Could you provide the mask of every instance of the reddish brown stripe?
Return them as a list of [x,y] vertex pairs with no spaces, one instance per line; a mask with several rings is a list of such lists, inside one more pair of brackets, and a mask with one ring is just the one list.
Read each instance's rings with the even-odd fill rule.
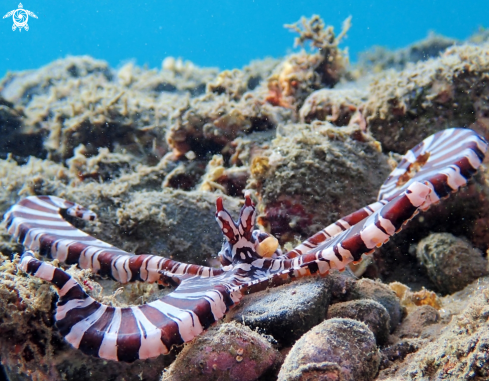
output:
[[67,302],[71,300],[82,299],[86,299],[88,296],[78,283],[76,285],[69,290],[66,294],[59,299],[57,305],[61,306],[67,303]]
[[363,208],[347,216],[342,218],[342,220],[346,221],[350,226],[352,226],[361,221],[365,218],[369,216],[369,215]]
[[53,215],[48,217],[44,216],[40,216],[29,213],[27,211],[23,212],[17,210],[13,212],[12,211],[12,216],[26,219],[42,221],[63,221],[63,220],[59,214],[55,213],[51,214]]
[[341,246],[352,254],[354,260],[356,261],[360,260],[361,256],[369,250],[365,245],[360,235],[361,234],[355,234],[351,236],[348,236],[348,238],[341,242]]
[[172,305],[178,308],[193,311],[198,317],[200,322],[204,329],[206,329],[215,322],[214,316],[213,316],[209,302],[203,298],[195,300],[186,300],[182,299],[172,298],[170,294],[162,299],[164,302]]
[[52,283],[59,289],[61,289],[71,278],[71,276],[62,270],[57,268],[56,268],[54,272],[52,281],[50,282]]
[[130,308],[123,308],[121,311],[122,316],[121,324],[117,339],[117,356],[119,361],[132,362],[140,358],[138,353],[141,345],[141,338],[139,328],[135,317]]
[[383,218],[388,219],[394,226],[397,230],[402,227],[402,224],[411,218],[417,209],[417,208],[412,205],[410,201],[406,195],[402,195],[395,199],[381,209],[380,214]]
[[52,214],[54,215],[58,215],[58,212],[55,210],[49,209],[41,206],[31,201],[27,198],[21,200],[18,204],[23,206],[34,210]]
[[58,320],[56,324],[62,336],[67,336],[73,326],[82,320],[86,318],[92,314],[100,307],[100,303],[95,301],[86,307],[82,308],[76,308],[68,311],[64,319]]
[[148,305],[144,305],[139,307],[141,311],[151,323],[157,327],[161,330],[161,339],[164,345],[169,349],[170,349],[172,345],[180,345],[184,343],[179,331],[178,326],[173,320],[161,312],[157,309]]
[[432,184],[437,195],[441,198],[448,196],[452,191],[452,189],[448,186],[447,181],[447,176],[444,174],[439,174],[434,176],[429,180],[431,184]]
[[[80,242],[74,242],[69,246],[65,263],[70,264],[77,264],[80,258],[81,254],[88,246],[87,244]],[[57,252],[58,248],[57,245],[55,245],[55,249]]]
[[146,259],[152,256],[143,254],[141,255],[135,255],[130,257],[129,262],[129,268],[131,272],[131,277],[130,281],[133,282],[137,280],[142,280],[140,274],[141,268],[145,259]]
[[322,232],[320,232],[313,235],[313,236],[307,239],[307,241],[316,246],[322,242],[323,242],[327,239],[326,238]]
[[467,180],[471,178],[473,174],[477,172],[477,170],[472,167],[469,161],[465,156],[454,163],[457,167],[458,166],[463,177]]
[[27,266],[27,271],[28,273],[33,275],[38,270],[42,263],[41,261],[34,259],[30,261],[29,262]]
[[85,354],[93,356],[98,357],[99,350],[103,340],[105,332],[109,326],[112,321],[114,315],[115,309],[114,307],[107,307],[106,311],[102,315],[84,334],[80,342],[79,349]]

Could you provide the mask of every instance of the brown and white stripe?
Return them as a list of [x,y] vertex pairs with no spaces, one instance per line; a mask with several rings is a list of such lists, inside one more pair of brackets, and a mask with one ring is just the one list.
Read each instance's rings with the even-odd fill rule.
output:
[[179,345],[191,340],[212,324],[222,318],[229,308],[239,301],[241,293],[231,292],[225,287],[219,284],[205,283],[197,290],[183,288],[181,292],[173,292],[153,302],[140,306],[124,308],[106,306],[91,298],[71,276],[61,269],[35,259],[32,252],[28,251],[22,257],[21,268],[28,273],[52,283],[57,287],[59,296],[55,315],[56,325],[60,332],[72,346],[79,349],[86,354],[110,360],[130,362],[157,356],[161,354],[167,354],[173,345]]
[[461,186],[465,186],[468,181],[478,169],[484,158],[487,148],[487,142],[471,129],[454,128],[441,131],[429,137],[405,154],[397,167],[389,176],[382,186],[379,192],[378,201],[363,208],[343,218],[328,226],[284,255],[288,258],[294,258],[300,255],[305,254],[359,222],[379,209],[385,204],[406,190],[408,186],[414,182],[427,183],[433,191],[421,210],[427,210],[429,206],[457,191]]
[[76,228],[63,218],[65,214],[91,221],[96,219],[96,214],[79,205],[54,196],[32,196],[21,200],[6,213],[5,218],[8,232],[27,248],[53,259],[58,259],[60,263],[77,264],[83,269],[89,269],[102,276],[108,276],[121,283],[139,281],[150,282],[170,280],[172,273],[180,278],[185,275],[191,276],[196,275],[204,277],[211,277],[218,274],[221,270],[208,267],[180,263],[164,257],[152,255],[134,255],[95,238]]
[[468,180],[476,173],[485,156],[487,149],[487,142],[471,129],[453,128],[441,131],[429,137],[406,153],[395,170],[391,173],[379,191],[378,200],[391,200],[406,189],[412,182],[428,182],[433,191],[427,201],[422,207],[424,211],[432,204],[448,196],[467,184]]
[[181,263],[151,255],[133,255],[83,233],[64,220],[66,214],[94,221],[95,214],[80,206],[52,196],[28,197],[12,207],[5,216],[8,231],[28,248],[70,264],[77,263],[83,268],[90,268],[100,275],[109,276],[121,282],[142,281],[162,281],[177,285],[176,289],[165,297],[142,306],[119,308],[102,305],[85,293],[80,285],[64,271],[34,258],[30,250],[23,255],[21,265],[24,270],[55,285],[60,296],[55,317],[60,332],[73,346],[88,354],[112,360],[129,361],[157,356],[168,352],[172,346],[189,341],[223,316],[227,310],[237,303],[245,291],[251,292],[292,279],[313,274],[326,275],[330,269],[341,269],[382,245],[416,214],[463,186],[477,169],[482,161],[487,148],[485,141],[469,130],[453,129],[433,135],[409,152],[381,189],[379,201],[347,216],[310,238],[287,255],[260,256],[258,246],[266,240],[267,234],[252,230],[255,223],[255,208],[248,194],[238,220],[234,222],[219,198],[216,207],[216,218],[226,239],[220,254],[222,266],[218,269]]

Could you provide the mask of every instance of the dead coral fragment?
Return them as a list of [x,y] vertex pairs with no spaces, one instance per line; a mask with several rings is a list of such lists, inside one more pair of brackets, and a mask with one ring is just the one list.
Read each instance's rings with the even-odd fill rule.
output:
[[325,28],[325,24],[319,16],[315,15],[310,19],[303,18],[300,20],[301,28],[298,23],[284,26],[300,34],[296,41],[296,45],[303,45],[306,41],[310,41],[311,47],[319,50],[319,52],[309,54],[304,51],[289,56],[277,69],[268,81],[269,94],[266,99],[270,104],[291,108],[298,108],[311,91],[323,87],[333,87],[339,80],[344,71],[348,61],[345,53],[338,49],[338,45],[351,26],[349,17],[344,23],[342,32],[336,37],[331,26]]

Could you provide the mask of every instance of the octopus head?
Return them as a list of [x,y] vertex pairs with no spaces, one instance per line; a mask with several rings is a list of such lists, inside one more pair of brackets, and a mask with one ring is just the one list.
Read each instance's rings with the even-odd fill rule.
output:
[[245,194],[245,202],[240,212],[239,220],[235,222],[229,213],[223,206],[223,201],[220,196],[216,201],[216,220],[220,227],[225,238],[225,241],[219,254],[219,258],[223,266],[227,266],[239,263],[250,263],[257,259],[265,257],[276,257],[281,255],[278,245],[278,240],[272,236],[259,230],[253,230],[256,218],[256,210],[249,194]]

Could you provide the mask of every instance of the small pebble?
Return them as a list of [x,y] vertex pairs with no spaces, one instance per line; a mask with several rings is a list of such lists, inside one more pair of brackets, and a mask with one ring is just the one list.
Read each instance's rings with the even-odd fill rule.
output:
[[377,373],[380,363],[380,354],[377,348],[374,335],[365,324],[351,319],[339,319],[335,318],[323,322],[306,333],[293,347],[286,358],[278,376],[279,381],[333,380],[352,381],[371,381]]
[[280,343],[285,346],[290,346],[308,330],[322,321],[325,317],[330,297],[329,288],[329,278],[305,278],[290,284],[252,294],[243,299],[239,305],[229,313],[227,319],[236,321],[245,324],[254,330],[258,328],[261,332],[272,336]]
[[368,299],[374,300],[384,306],[390,317],[390,332],[393,332],[400,322],[402,317],[402,309],[399,298],[396,295],[389,287],[383,283],[364,278],[355,283],[347,296],[347,300]]
[[446,294],[450,294],[461,290],[470,283],[478,278],[489,274],[487,260],[482,256],[482,252],[466,241],[456,237],[448,233],[433,233],[418,243],[416,253],[419,263],[426,268],[429,278],[436,286],[441,293]]
[[415,338],[421,335],[422,331],[428,326],[437,323],[440,319],[440,315],[436,309],[428,305],[424,305],[416,308],[411,311],[398,328],[395,332],[396,336],[403,338]]
[[389,335],[390,318],[386,309],[378,302],[366,299],[364,300],[357,300],[337,303],[329,307],[327,315],[327,319],[336,318],[348,318],[360,321],[366,324],[375,336],[378,345],[382,345],[387,342]]
[[233,322],[223,324],[212,328],[185,346],[174,362],[163,375],[162,381],[208,381],[212,380],[229,381],[253,381],[272,373],[277,369],[282,359],[282,355],[262,336],[245,326]]

